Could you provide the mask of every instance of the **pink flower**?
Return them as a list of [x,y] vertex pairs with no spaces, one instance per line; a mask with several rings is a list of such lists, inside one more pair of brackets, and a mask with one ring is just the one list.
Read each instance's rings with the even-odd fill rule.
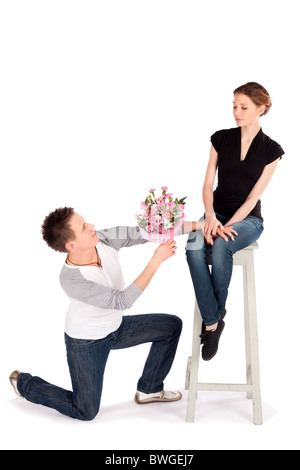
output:
[[178,233],[178,227],[182,226],[183,220],[186,216],[184,212],[185,203],[180,203],[186,199],[185,197],[181,200],[174,198],[172,193],[169,192],[167,186],[161,186],[162,193],[159,198],[155,196],[155,189],[150,188],[148,195],[144,201],[140,203],[140,210],[136,217],[139,226],[143,229],[142,232],[147,240],[151,240],[154,241],[154,235],[159,237],[157,239],[161,244],[165,236],[169,240],[171,231]]
[[161,197],[157,199],[158,203],[158,204],[160,207],[164,205],[165,203],[165,199]]

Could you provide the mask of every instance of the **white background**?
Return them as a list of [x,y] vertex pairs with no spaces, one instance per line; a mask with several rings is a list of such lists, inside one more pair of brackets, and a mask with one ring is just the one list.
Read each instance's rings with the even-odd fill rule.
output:
[[[299,449],[299,353],[298,250],[299,152],[299,72],[298,59],[299,33],[297,1],[258,0],[196,1],[91,0],[11,1],[0,2],[1,184],[1,366],[0,383],[1,405],[1,448],[9,449]],[[40,226],[45,216],[56,207],[70,205],[98,228],[135,224],[134,215],[149,189],[167,185],[176,196],[187,196],[187,219],[198,219],[203,213],[201,190],[210,147],[210,135],[217,130],[236,126],[232,114],[232,90],[248,81],[259,81],[269,90],[274,106],[262,122],[263,131],[281,144],[286,153],[263,199],[265,229],[256,258],[257,299],[259,320],[262,391],[265,423],[263,427],[253,426],[251,403],[240,393],[199,393],[195,424],[185,423],[187,394],[184,390],[186,361],[191,352],[194,294],[185,258],[185,237],[178,239],[177,255],[163,265],[144,295],[136,302],[130,313],[166,312],[182,316],[184,328],[174,367],[166,381],[166,388],[184,391],[183,401],[174,404],[139,407],[132,401],[149,346],[141,346],[131,350],[113,352],[109,358],[100,413],[92,423],[82,423],[15,397],[8,381],[9,374],[16,368],[70,389],[63,337],[64,317],[67,301],[57,279],[65,256],[51,251],[40,237]],[[201,381],[244,381],[243,308],[241,273],[237,267],[234,271],[228,302],[228,317],[218,356],[208,364],[201,363]],[[121,251],[126,283],[133,282],[150,258],[156,246],[149,245]]]

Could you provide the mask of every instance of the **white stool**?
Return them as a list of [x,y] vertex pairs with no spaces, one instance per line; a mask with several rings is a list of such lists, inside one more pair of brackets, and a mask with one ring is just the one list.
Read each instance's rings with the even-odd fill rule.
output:
[[[256,305],[255,279],[254,266],[254,249],[258,249],[258,243],[254,244],[236,253],[233,258],[233,265],[243,265],[244,300],[244,304],[246,347],[246,368],[247,384],[234,384],[198,383],[198,377],[201,341],[200,336],[202,328],[202,320],[197,301],[196,300],[195,307],[193,337],[192,357],[189,356],[186,377],[186,388],[189,392],[188,396],[187,415],[186,419],[188,423],[194,421],[196,400],[198,391],[227,391],[246,392],[248,398],[253,400],[253,404],[254,424],[259,425],[263,424],[260,384],[257,320]],[[211,264],[209,258],[208,263]]]

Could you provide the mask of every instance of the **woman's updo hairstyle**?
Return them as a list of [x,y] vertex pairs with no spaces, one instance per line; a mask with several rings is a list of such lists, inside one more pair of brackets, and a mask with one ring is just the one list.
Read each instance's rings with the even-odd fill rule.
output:
[[265,110],[262,116],[267,114],[272,106],[272,102],[269,94],[265,88],[261,85],[255,82],[249,82],[241,86],[234,90],[234,95],[239,94],[244,94],[248,96],[253,102],[255,105],[260,106],[265,105]]

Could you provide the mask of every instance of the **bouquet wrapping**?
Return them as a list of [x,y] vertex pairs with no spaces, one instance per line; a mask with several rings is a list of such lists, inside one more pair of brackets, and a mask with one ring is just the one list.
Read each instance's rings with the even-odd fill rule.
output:
[[162,186],[162,196],[156,198],[155,189],[150,189],[149,194],[141,204],[140,209],[136,216],[137,223],[141,230],[141,234],[146,239],[158,243],[163,243],[171,239],[182,230],[182,227],[185,216],[184,210],[185,208],[185,197],[181,199],[173,198],[173,194],[168,192],[168,186]]

